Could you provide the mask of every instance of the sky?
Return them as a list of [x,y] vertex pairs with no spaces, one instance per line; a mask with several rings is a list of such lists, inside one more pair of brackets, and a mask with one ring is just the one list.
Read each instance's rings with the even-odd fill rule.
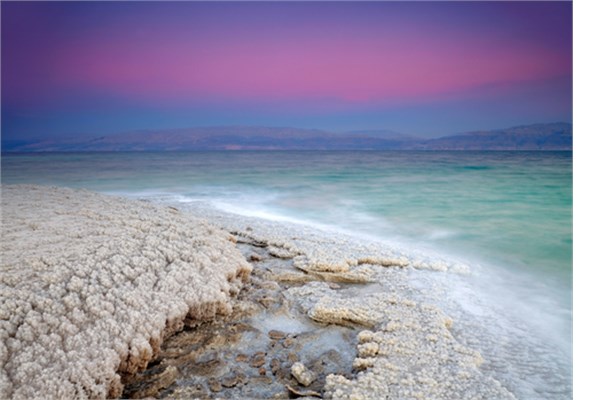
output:
[[387,129],[418,136],[431,137],[472,130],[501,128],[532,123],[572,122],[572,2],[142,2],[1,2],[1,120],[3,141],[67,137],[90,137],[140,129],[156,129],[224,125],[283,126],[341,131]]

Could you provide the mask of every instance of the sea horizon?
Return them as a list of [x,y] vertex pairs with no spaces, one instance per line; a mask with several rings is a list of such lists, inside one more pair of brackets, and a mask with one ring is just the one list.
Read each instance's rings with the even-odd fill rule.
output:
[[[593,135],[574,124],[573,1],[459,2],[362,1],[354,2],[9,2],[1,3],[2,32],[0,174],[1,225],[0,394],[1,398],[251,398],[567,400],[573,398],[574,276],[594,268],[574,266],[574,201],[593,203],[592,196],[574,195],[574,166],[593,174],[594,168],[580,163],[583,137]],[[592,210],[577,209],[577,219],[591,220]],[[587,234],[578,236],[577,243],[590,242]]]

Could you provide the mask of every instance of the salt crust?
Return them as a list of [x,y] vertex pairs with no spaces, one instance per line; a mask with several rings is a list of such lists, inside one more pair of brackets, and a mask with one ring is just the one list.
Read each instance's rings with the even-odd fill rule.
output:
[[324,282],[312,282],[300,287],[288,289],[287,295],[298,300],[309,316],[318,322],[344,325],[348,323],[372,327],[358,334],[358,354],[353,363],[353,368],[358,371],[356,378],[351,380],[341,375],[328,375],[325,388],[325,398],[335,399],[516,399],[499,382],[483,373],[479,367],[483,361],[480,354],[462,345],[455,340],[450,330],[452,323],[439,309],[433,306],[403,299],[395,292],[378,293],[357,297],[344,295],[343,291],[333,290]]
[[234,246],[230,235],[195,217],[185,216],[174,209],[77,190],[26,185],[7,186],[2,185],[2,218],[0,302],[0,398],[30,399],[35,398],[95,398],[118,397],[122,390],[119,372],[131,373],[146,367],[165,337],[183,327],[184,323],[197,323],[231,311],[229,300],[238,291],[252,269]]
[[297,362],[292,365],[291,369],[291,373],[297,381],[301,384],[305,386],[309,386],[316,378],[315,374],[309,370],[300,362]]
[[[469,266],[457,261],[449,261],[410,249],[410,252],[397,250],[390,246],[368,238],[357,238],[338,231],[328,231],[312,226],[264,220],[259,218],[227,213],[216,209],[207,203],[196,202],[178,205],[191,213],[201,212],[207,220],[237,235],[242,241],[246,239],[254,245],[259,245],[278,250],[271,255],[283,254],[281,258],[292,258],[294,267],[305,272],[318,276],[324,280],[340,281],[343,274],[346,282],[368,282],[373,280],[369,270],[371,265],[390,267],[410,268],[467,275],[472,272]],[[168,199],[153,199],[170,204]]]
[[[289,301],[296,304],[315,322],[367,328],[358,335],[357,355],[352,366],[359,373],[352,379],[333,374],[327,377],[324,397],[331,399],[515,399],[514,395],[480,367],[484,360],[480,354],[457,341],[451,331],[453,323],[438,307],[416,300],[420,298],[407,280],[410,269],[463,274],[469,273],[468,267],[460,264],[447,264],[440,261],[409,257],[372,242],[359,243],[342,235],[323,235],[312,228],[284,225],[215,212],[203,209],[210,221],[222,226],[251,242],[281,247],[296,255],[293,260],[294,267],[310,274],[336,273],[336,281],[342,282],[341,275],[355,275],[368,276],[368,281],[377,282],[378,289],[334,289],[327,282],[311,282],[299,287],[293,287],[283,292]],[[253,229],[244,229],[245,224]]]

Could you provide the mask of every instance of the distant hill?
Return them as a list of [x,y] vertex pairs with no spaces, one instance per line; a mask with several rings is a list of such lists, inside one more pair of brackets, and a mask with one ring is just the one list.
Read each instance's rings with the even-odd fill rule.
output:
[[553,123],[551,124],[539,124],[515,127],[506,129],[489,131],[479,131],[443,137],[436,139],[428,140],[423,146],[424,149],[433,150],[572,150],[572,125],[567,123]]
[[553,123],[522,126],[498,130],[472,132],[431,139],[420,139],[416,137],[404,135],[391,131],[357,131],[342,133],[332,133],[327,131],[291,128],[233,126],[229,127],[208,127],[166,130],[142,130],[98,137],[90,140],[79,140],[7,141],[2,141],[2,151],[27,152],[68,151],[172,151],[229,150],[572,150],[572,125],[567,123]]

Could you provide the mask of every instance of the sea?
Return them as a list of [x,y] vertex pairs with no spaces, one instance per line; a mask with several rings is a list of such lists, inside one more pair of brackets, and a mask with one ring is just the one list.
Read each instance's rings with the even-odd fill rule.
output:
[[[224,212],[288,224],[303,225],[331,233],[339,232],[401,249],[405,253],[427,254],[436,259],[458,262],[469,266],[470,277],[450,278],[458,293],[464,293],[462,280],[477,280],[469,283],[469,295],[462,298],[463,308],[475,314],[508,316],[491,320],[499,330],[518,330],[526,342],[516,363],[530,363],[530,371],[539,370],[538,365],[553,364],[543,372],[508,384],[520,398],[566,399],[572,397],[572,375],[573,181],[572,152],[436,151],[228,151],[223,152],[130,152],[74,153],[2,153],[2,184],[28,183],[90,189],[98,192],[141,199],[213,208]],[[499,355],[494,368],[511,370],[512,357]],[[511,379],[512,374],[499,371],[499,379]],[[494,304],[488,310],[480,304]]]

